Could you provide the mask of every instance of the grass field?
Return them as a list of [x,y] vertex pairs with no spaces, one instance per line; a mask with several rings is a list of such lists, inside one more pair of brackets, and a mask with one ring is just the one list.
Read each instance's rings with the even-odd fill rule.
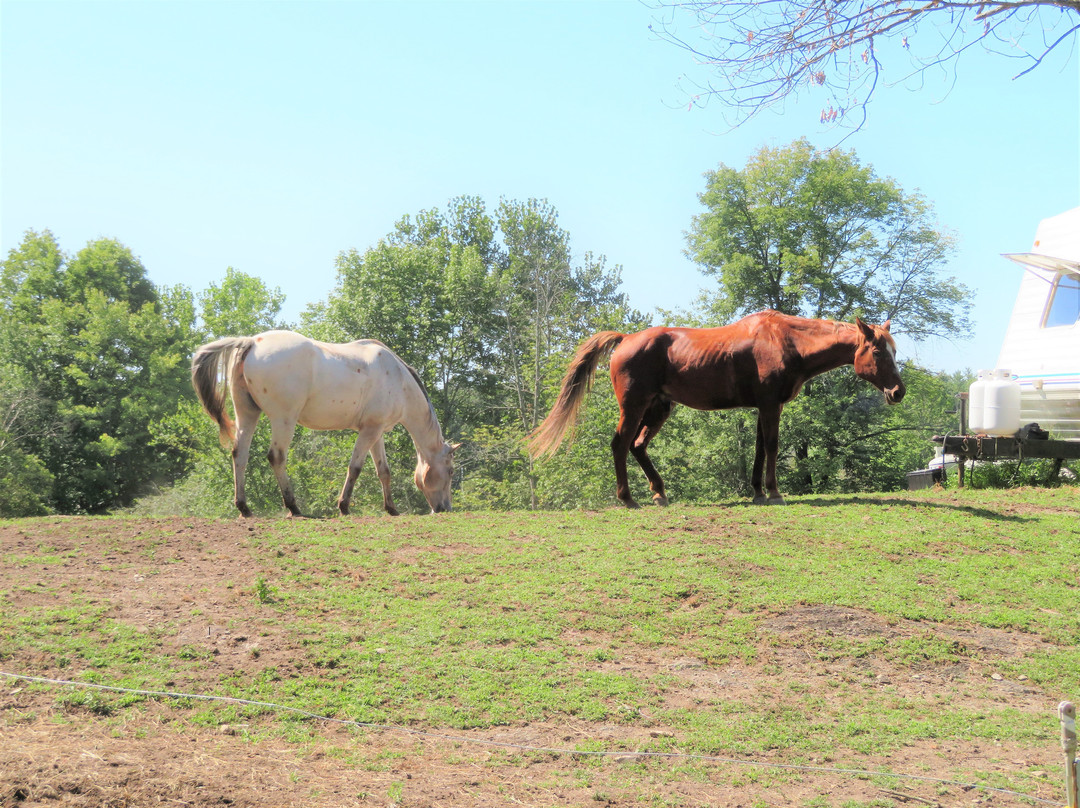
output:
[[1063,488],[792,498],[788,508],[759,508],[740,501],[705,507],[554,513],[459,513],[424,517],[233,521],[61,518],[0,522],[0,672],[144,690],[214,695],[288,706],[335,719],[404,729],[331,724],[271,707],[141,695],[0,677],[0,744],[18,752],[0,770],[0,805],[30,804],[48,791],[67,794],[70,804],[149,804],[161,799],[194,805],[649,805],[837,806],[1062,804],[1064,793],[1056,704],[1080,696],[1080,490]]

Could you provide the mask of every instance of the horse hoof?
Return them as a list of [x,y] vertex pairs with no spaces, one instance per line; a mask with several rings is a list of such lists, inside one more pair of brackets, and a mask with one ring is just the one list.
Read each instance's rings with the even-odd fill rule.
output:
[[787,504],[785,500],[782,496],[772,497],[768,497],[764,495],[760,495],[753,498],[753,504],[758,505],[785,505]]
[[624,506],[628,509],[636,509],[640,508],[638,503],[632,499],[626,500],[620,500]]
[[654,495],[652,499],[655,505],[663,507],[668,505],[669,503],[668,499],[664,496],[660,495]]
[[396,508],[392,507],[387,507],[385,510],[388,515],[393,516],[399,516],[400,514]]

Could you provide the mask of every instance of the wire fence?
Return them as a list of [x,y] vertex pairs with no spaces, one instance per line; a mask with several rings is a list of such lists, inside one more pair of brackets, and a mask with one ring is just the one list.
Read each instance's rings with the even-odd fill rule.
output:
[[[171,691],[144,690],[13,673],[0,671],[0,677],[45,685],[65,686],[156,698],[185,699],[259,707],[301,716],[322,722],[409,735],[435,740],[487,747],[574,757],[654,759],[668,759],[720,763],[759,768],[858,777],[884,777],[942,785],[1012,797],[1035,804],[1075,808],[1074,795],[1070,793],[1068,803],[1036,797],[1012,790],[945,778],[894,772],[763,761],[691,753],[673,752],[584,750],[539,746],[428,731],[399,725],[384,724],[329,717],[299,708],[275,703],[233,697]],[[1075,764],[1067,759],[1067,765],[1075,775]],[[1063,746],[1066,745],[1063,722]],[[1072,748],[1075,753],[1075,731]]]

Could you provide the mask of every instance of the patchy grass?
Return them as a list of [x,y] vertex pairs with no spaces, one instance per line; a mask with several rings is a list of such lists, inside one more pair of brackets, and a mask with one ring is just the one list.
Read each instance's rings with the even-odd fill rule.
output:
[[[1042,796],[1057,779],[1055,704],[1077,696],[1080,638],[1079,502],[1070,488],[793,498],[785,509],[743,505],[558,513],[458,513],[435,517],[229,522],[117,519],[47,519],[0,522],[0,670],[146,689],[205,693],[283,704],[335,718],[443,732],[522,735],[529,726],[575,726],[569,735],[548,729],[540,746],[589,751],[673,753],[892,771],[969,780]],[[320,724],[262,707],[186,701],[169,703],[183,727],[244,726],[235,736],[310,745],[324,734]],[[656,762],[612,774],[577,760],[572,787],[603,805],[656,787]],[[57,715],[90,714],[98,721],[130,723],[155,700],[104,691],[68,691],[51,696]],[[692,760],[661,777],[672,805],[677,784],[713,777],[707,765]],[[728,787],[767,790],[791,779],[790,773],[745,770]],[[805,805],[894,804],[889,796],[850,802],[805,796]],[[537,767],[538,761],[511,754],[486,758],[489,765]],[[338,749],[343,766],[378,767],[377,761]],[[547,776],[563,784],[569,770],[546,754]],[[394,781],[384,784],[380,797],[397,803]],[[33,685],[40,710],[51,689]]]

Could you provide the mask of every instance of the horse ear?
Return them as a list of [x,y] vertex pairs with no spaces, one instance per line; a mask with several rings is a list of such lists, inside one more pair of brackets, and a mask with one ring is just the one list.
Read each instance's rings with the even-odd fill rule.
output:
[[889,332],[891,323],[891,317],[890,319],[885,321],[886,322],[882,325],[882,329],[887,332]]
[[858,315],[855,320],[856,325],[866,339],[873,339],[874,335],[873,328],[864,322]]
[[449,449],[450,447],[450,452],[453,453],[457,451],[463,444],[461,443],[456,443],[454,444],[450,444]]

